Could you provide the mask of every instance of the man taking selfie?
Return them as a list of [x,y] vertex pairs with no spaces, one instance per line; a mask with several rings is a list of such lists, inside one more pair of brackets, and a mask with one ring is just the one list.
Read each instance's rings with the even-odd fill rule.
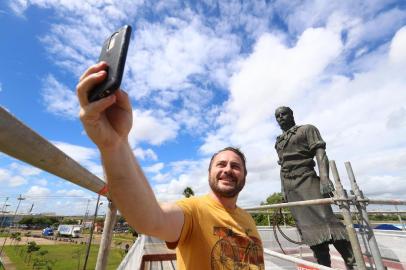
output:
[[100,152],[110,197],[131,226],[138,232],[165,240],[169,248],[176,248],[178,269],[223,269],[236,264],[248,266],[243,269],[264,269],[263,247],[255,223],[250,215],[237,206],[238,193],[244,188],[247,173],[244,154],[237,149],[230,147],[225,148],[214,154],[209,165],[209,179],[210,193],[204,196],[187,198],[174,203],[159,204],[153,191],[135,157],[128,141],[128,135],[132,127],[132,107],[128,96],[123,90],[117,90],[111,95],[91,103],[88,100],[88,92],[96,85],[104,80],[106,76],[106,63],[102,62],[88,68],[81,77],[77,87],[77,94],[80,105],[80,118],[89,137],[97,146]]

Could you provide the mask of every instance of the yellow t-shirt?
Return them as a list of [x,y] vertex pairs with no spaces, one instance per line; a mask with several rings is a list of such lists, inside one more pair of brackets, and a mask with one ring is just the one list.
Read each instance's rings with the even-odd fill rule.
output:
[[235,269],[264,269],[263,246],[254,221],[250,215],[242,209],[238,207],[232,210],[227,209],[208,195],[198,197],[192,197],[178,201],[176,204],[182,208],[185,218],[184,224],[178,242],[172,243],[167,243],[168,248],[176,248],[177,262],[177,270],[194,270]]

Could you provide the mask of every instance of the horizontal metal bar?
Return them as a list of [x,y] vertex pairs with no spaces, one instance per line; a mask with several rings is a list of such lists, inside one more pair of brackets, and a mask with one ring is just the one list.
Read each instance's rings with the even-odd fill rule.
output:
[[[369,216],[370,215],[381,214],[390,214],[394,215],[401,214],[406,214],[406,211],[368,211]],[[248,211],[249,213],[258,214],[272,214],[272,212],[268,212],[266,208],[265,210],[253,210]],[[290,212],[288,211],[282,211],[282,214],[290,214]],[[341,214],[341,212],[339,211],[333,211],[334,214]],[[353,214],[358,214],[358,212],[353,212]]]
[[91,191],[98,193],[104,192],[105,182],[93,174],[54,145],[34,131],[8,112],[7,110],[0,106],[0,151],[10,156],[62,178]]
[[291,256],[283,254],[264,248],[264,253],[265,253],[271,256],[276,257],[280,259],[292,262],[301,264],[315,268],[322,270],[330,270],[334,268],[327,267],[316,263],[315,263],[298,258]]
[[274,204],[268,205],[264,205],[256,207],[251,207],[245,208],[243,209],[247,211],[264,210],[278,208],[288,207],[297,206],[317,205],[335,204],[335,200],[332,198],[325,198],[323,199],[319,199],[302,201],[283,203]]
[[[347,202],[351,203],[363,202],[369,204],[374,204],[397,205],[406,205],[406,200],[401,200],[379,199],[358,199],[354,196],[348,196],[348,199],[338,198],[329,198],[309,200],[292,202],[284,203],[280,203],[268,205],[264,205],[255,207],[247,207],[243,209],[249,212],[272,209],[276,209],[286,207],[302,206],[313,205],[319,205],[334,204],[338,202],[345,201],[349,201]],[[397,213],[399,212],[394,212]]]
[[367,202],[369,204],[376,204],[393,205],[406,205],[406,200],[402,200],[386,199],[366,199],[362,200],[356,200],[361,202],[363,201]]

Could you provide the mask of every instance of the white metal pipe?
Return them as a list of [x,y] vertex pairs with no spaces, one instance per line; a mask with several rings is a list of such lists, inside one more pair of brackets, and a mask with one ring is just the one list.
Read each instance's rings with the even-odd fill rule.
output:
[[55,146],[28,127],[12,115],[2,107],[0,107],[0,150],[6,154],[25,162],[50,173],[69,181],[82,187],[102,195],[106,194],[105,184],[102,180],[90,172]]
[[276,257],[280,259],[292,262],[301,264],[315,268],[322,270],[330,270],[335,269],[326,266],[315,263],[298,258],[280,253],[264,248],[264,253],[265,253],[271,256]]

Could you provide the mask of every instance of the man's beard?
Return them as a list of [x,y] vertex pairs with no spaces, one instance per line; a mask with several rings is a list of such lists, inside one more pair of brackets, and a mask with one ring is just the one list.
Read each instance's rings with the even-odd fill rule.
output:
[[233,180],[236,184],[233,189],[222,190],[219,186],[219,180],[217,177],[209,179],[209,184],[213,192],[220,197],[231,198],[237,196],[241,190],[242,190],[245,185],[245,176],[240,183],[234,176],[228,176],[233,178]]

